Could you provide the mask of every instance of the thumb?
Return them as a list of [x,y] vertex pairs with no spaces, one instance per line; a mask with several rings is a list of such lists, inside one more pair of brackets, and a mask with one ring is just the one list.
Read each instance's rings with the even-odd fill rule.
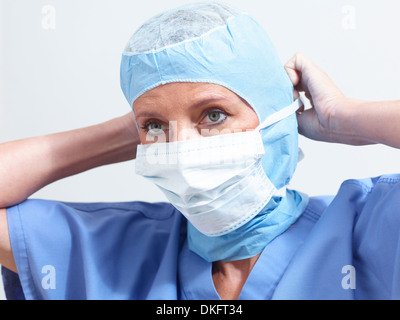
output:
[[321,127],[318,118],[317,114],[314,108],[311,108],[306,110],[302,112],[298,112],[297,114],[298,128],[299,134],[300,134],[308,138],[315,140],[323,140],[322,136],[321,135]]
[[293,57],[286,63],[284,67],[286,72],[290,79],[294,87],[296,87],[299,83],[301,79],[301,72],[296,69],[296,64],[295,57]]

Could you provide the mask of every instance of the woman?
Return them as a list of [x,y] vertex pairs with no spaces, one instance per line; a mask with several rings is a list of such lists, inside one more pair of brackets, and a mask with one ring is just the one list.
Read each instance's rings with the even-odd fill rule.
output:
[[[398,101],[371,103],[345,98],[324,73],[299,53],[283,68],[272,44],[262,28],[249,16],[223,4],[199,3],[168,11],[149,20],[133,36],[124,51],[121,66],[121,87],[134,113],[92,127],[1,144],[0,178],[0,263],[18,273],[25,297],[31,299],[345,299],[400,298],[398,234],[399,174],[360,181],[345,181],[336,196],[308,198],[305,194],[286,188],[295,170],[298,159],[298,119],[300,133],[313,139],[357,145],[377,142],[400,148]],[[160,187],[172,203],[68,203],[39,200],[25,200],[31,193],[54,181],[101,165],[135,159],[137,171]],[[298,96],[301,90],[312,100],[313,108],[303,112]]]

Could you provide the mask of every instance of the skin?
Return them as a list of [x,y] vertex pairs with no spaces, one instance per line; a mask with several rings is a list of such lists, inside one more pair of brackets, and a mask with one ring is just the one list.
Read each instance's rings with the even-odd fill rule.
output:
[[298,114],[299,133],[313,140],[345,144],[357,146],[375,144],[382,144],[396,148],[400,148],[400,100],[386,101],[366,101],[345,97],[324,71],[317,66],[301,53],[297,53],[286,63],[285,68],[294,86],[294,98],[298,97],[301,91],[305,92],[307,97],[311,100],[313,108],[307,110]]
[[[232,133],[256,128],[259,123],[258,117],[252,108],[241,98],[226,88],[212,84],[172,83],[149,91],[134,102],[133,107],[139,127],[139,136],[142,144],[155,143],[155,136],[162,137],[168,141],[194,139],[216,134]],[[237,299],[246,280],[259,255],[248,259],[227,262],[223,261],[214,262],[212,268],[212,276],[216,290],[222,299]],[[176,121],[177,125],[171,128],[170,121]],[[176,131],[171,133],[171,129]]]
[[[252,108],[241,98],[229,90],[219,85],[200,83],[171,83],[156,88],[147,92],[134,102],[133,107],[139,128],[139,137],[142,144],[147,144],[157,142],[159,137],[168,142],[179,140],[195,139],[205,136],[243,131],[256,128],[259,122],[256,114]],[[174,121],[175,125],[170,124]]]
[[[192,139],[204,136],[253,129],[258,125],[258,120],[254,112],[246,102],[230,91],[217,85],[203,84],[175,83],[155,88],[140,97],[133,105],[139,126],[139,132],[132,113],[100,124],[75,130],[15,141],[0,144],[0,247],[0,263],[10,269],[17,272],[10,242],[5,208],[22,202],[33,193],[52,182],[103,165],[134,159],[136,155],[136,146],[141,143],[155,143],[161,139],[168,141]],[[400,149],[400,101],[369,102],[345,97],[325,73],[302,54],[296,54],[285,66],[287,72],[294,85],[294,97],[303,90],[312,102],[312,109],[298,113],[299,133],[314,140],[357,145],[380,143]],[[213,265],[213,280],[217,291],[222,299],[237,299],[243,286],[259,256],[243,260],[228,262],[217,261]],[[176,126],[171,126],[169,121],[176,121]]]

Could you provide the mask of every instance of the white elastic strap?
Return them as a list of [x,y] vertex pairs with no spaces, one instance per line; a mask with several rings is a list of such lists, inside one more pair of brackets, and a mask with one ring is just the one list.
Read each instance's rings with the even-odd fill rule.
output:
[[258,126],[255,130],[260,130],[272,125],[281,120],[291,115],[297,111],[303,104],[302,98],[298,98],[290,105],[278,111],[265,119],[265,121]]
[[274,196],[279,197],[285,197],[287,192],[287,186],[285,186],[281,188],[274,193]]
[[299,147],[298,150],[298,162],[302,161],[304,158],[305,157],[304,154],[303,150]]

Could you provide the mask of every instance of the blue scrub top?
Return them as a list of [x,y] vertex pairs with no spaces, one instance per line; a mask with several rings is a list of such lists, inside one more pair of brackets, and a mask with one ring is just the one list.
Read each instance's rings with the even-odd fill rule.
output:
[[[212,280],[212,265],[189,250],[186,239],[186,219],[168,203],[149,203],[137,202],[115,203],[70,203],[40,200],[28,200],[18,205],[7,209],[7,214],[12,248],[24,294],[27,299],[219,299]],[[347,180],[341,186],[336,196],[311,197],[308,207],[295,224],[267,245],[250,274],[241,292],[240,299],[400,299],[400,173],[362,180]]]

